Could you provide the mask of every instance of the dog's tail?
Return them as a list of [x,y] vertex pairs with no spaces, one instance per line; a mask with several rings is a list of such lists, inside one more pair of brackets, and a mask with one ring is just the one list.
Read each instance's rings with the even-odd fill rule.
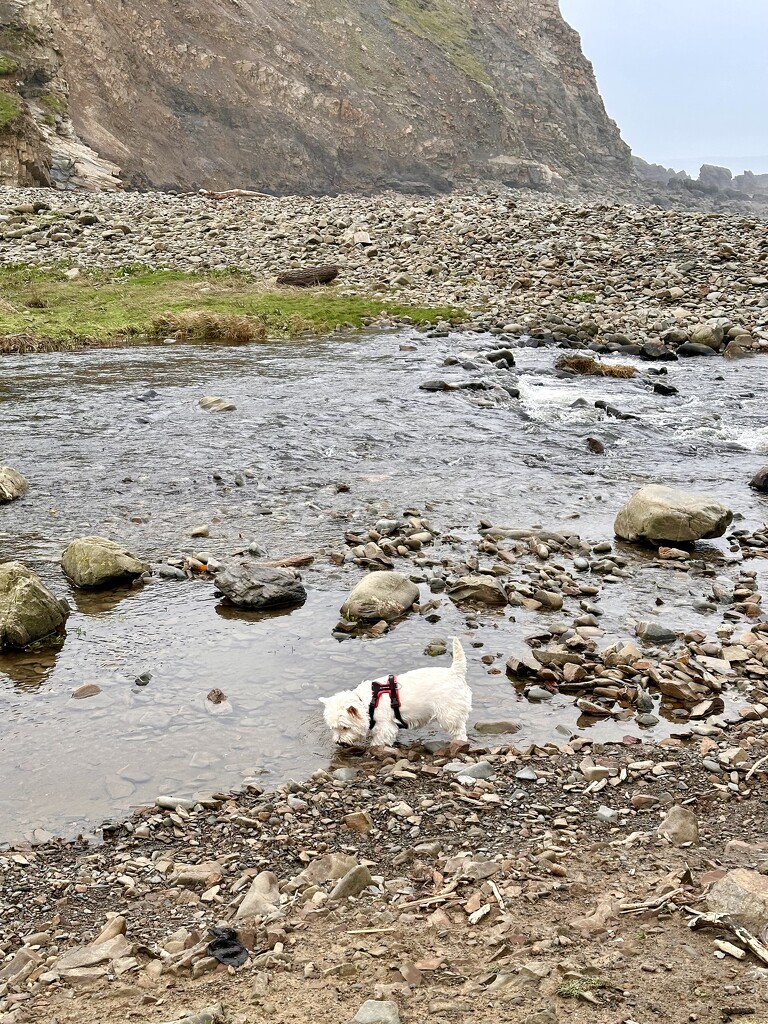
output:
[[452,655],[453,653],[452,670],[461,675],[466,677],[467,665],[465,653],[461,643],[458,637],[454,637],[453,642]]

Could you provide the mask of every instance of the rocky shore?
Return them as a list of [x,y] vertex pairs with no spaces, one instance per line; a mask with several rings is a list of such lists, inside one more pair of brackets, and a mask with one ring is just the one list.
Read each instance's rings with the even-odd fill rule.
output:
[[461,307],[468,312],[467,328],[547,342],[658,359],[709,355],[724,348],[732,358],[768,349],[768,255],[765,249],[765,221],[757,215],[718,214],[708,210],[661,209],[598,201],[565,202],[539,193],[479,187],[438,197],[416,197],[393,193],[312,198],[258,196],[216,200],[208,196],[123,193],[90,196],[86,202],[46,191],[4,189],[0,194],[0,237],[3,241],[2,264],[115,269],[132,265],[196,272],[241,268],[268,285],[284,270],[302,266],[335,265],[341,270],[333,292],[420,305]]
[[[449,1022],[467,1015],[530,1024],[594,1020],[683,1022],[764,1014],[768,1005],[768,848],[763,791],[768,780],[768,631],[753,571],[743,568],[730,589],[715,581],[711,598],[723,607],[723,625],[713,637],[695,629],[682,637],[656,620],[636,624],[637,644],[625,640],[600,649],[600,590],[630,578],[633,568],[608,542],[586,543],[578,536],[481,524],[476,550],[444,558],[457,541],[414,513],[348,535],[345,558],[372,571],[346,600],[338,630],[378,635],[408,613],[430,615],[431,602],[418,602],[417,579],[463,607],[468,635],[500,606],[547,612],[578,600],[583,614],[531,632],[527,654],[512,654],[504,666],[511,681],[543,704],[556,692],[571,694],[585,720],[605,716],[652,721],[659,697],[678,709],[679,726],[656,746],[628,734],[612,743],[572,734],[562,742],[518,745],[499,741],[517,729],[515,722],[489,721],[474,724],[487,746],[414,742],[402,748],[340,754],[311,777],[264,793],[256,780],[197,801],[166,794],[125,820],[104,825],[101,845],[50,839],[0,852],[0,1021],[11,1024],[139,1018],[151,1022],[246,1024],[255,1016],[380,1024],[426,1019]],[[733,513],[715,501],[661,487],[639,490],[616,517],[616,533],[654,539],[659,570],[707,573],[691,544],[727,531]],[[255,551],[228,566],[221,590],[246,608],[266,607],[289,591],[292,604],[304,600],[291,569],[266,567]],[[69,545],[62,565],[78,587],[151,569],[112,543],[90,536]],[[737,541],[753,555],[762,539],[741,531]],[[490,673],[502,671],[490,651],[482,660]]]
[[[106,1019],[197,1024],[247,1024],[258,1019],[378,1024],[499,1020],[517,1024],[760,1021],[768,1014],[768,812],[768,624],[762,602],[768,534],[718,499],[717,480],[694,492],[658,486],[639,473],[615,510],[614,537],[594,536],[578,522],[557,529],[486,516],[474,524],[380,498],[388,484],[370,476],[342,508],[349,486],[329,467],[312,493],[334,538],[276,558],[243,534],[236,509],[215,536],[225,496],[258,486],[251,468],[223,487],[221,472],[206,464],[198,473],[218,514],[194,526],[185,507],[185,547],[165,553],[140,547],[143,490],[119,507],[126,538],[103,537],[69,524],[45,581],[17,560],[0,566],[0,643],[18,648],[67,628],[66,586],[77,596],[94,588],[198,586],[214,602],[250,612],[301,606],[322,576],[335,573],[349,591],[331,635],[345,644],[392,633],[405,618],[434,626],[434,638],[419,655],[444,658],[446,621],[459,621],[477,689],[497,676],[544,713],[553,696],[572,702],[577,728],[557,727],[550,742],[514,742],[520,724],[510,718],[474,718],[472,746],[414,740],[397,749],[338,754],[310,777],[265,790],[254,775],[237,788],[195,799],[170,793],[104,825],[97,842],[57,840],[44,832],[0,851],[0,1021],[4,1024],[95,1024]],[[439,357],[446,376],[410,382],[421,408],[449,399],[429,392],[488,391],[487,408],[504,410],[519,397],[518,348],[545,345],[661,362],[691,357],[747,357],[768,351],[768,259],[764,221],[751,217],[595,203],[569,204],[533,193],[483,190],[430,198],[397,195],[283,199],[117,194],[79,202],[46,192],[2,193],[3,264],[55,267],[68,280],[133,264],[184,272],[245,270],[268,289],[290,267],[336,265],[341,273],[328,292],[466,311],[467,353]],[[38,497],[34,467],[0,467],[0,501],[9,516]],[[241,401],[210,395],[193,406],[204,420],[237,413]],[[704,628],[677,628],[672,610],[683,593],[686,608],[710,616]],[[646,588],[616,629],[605,624],[641,575]],[[603,371],[582,357],[556,364],[555,380]],[[646,379],[653,401],[674,400],[675,391],[652,366]],[[617,423],[634,418],[602,399],[589,404]],[[591,466],[606,450],[592,436],[579,449]],[[103,691],[88,681],[67,695],[86,703]],[[206,697],[213,709],[227,710],[226,681]],[[442,340],[450,325],[439,318],[423,332]],[[595,722],[610,722],[612,739],[588,735]],[[643,737],[663,720],[670,726],[658,744]],[[751,480],[756,495],[765,490],[765,469]],[[518,616],[522,643],[506,642]],[[609,376],[627,380],[636,363]],[[20,596],[35,594],[34,616]],[[145,693],[151,672],[133,683]]]
[[[581,740],[520,750],[508,745],[435,749],[436,744],[343,759],[309,779],[263,795],[254,784],[196,805],[169,797],[109,831],[102,847],[57,843],[2,854],[0,1004],[3,1023],[128,1020],[246,1023],[254,1019],[375,1022],[473,1019],[548,1024],[597,1020],[690,1022],[764,1015],[768,1006],[768,948],[758,936],[768,909],[768,845],[765,841],[766,738],[722,733],[686,747],[677,739],[655,748],[623,743],[605,746]],[[721,913],[747,923],[758,954],[743,951],[744,940]],[[705,750],[723,776],[701,766]]]

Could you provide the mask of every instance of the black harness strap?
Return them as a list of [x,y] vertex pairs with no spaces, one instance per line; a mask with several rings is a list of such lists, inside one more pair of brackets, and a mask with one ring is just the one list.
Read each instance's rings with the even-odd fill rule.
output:
[[386,683],[372,682],[372,697],[369,709],[369,728],[373,730],[375,722],[375,711],[384,693],[389,696],[392,710],[399,729],[407,729],[408,727],[401,715],[399,694],[396,675],[390,674]]

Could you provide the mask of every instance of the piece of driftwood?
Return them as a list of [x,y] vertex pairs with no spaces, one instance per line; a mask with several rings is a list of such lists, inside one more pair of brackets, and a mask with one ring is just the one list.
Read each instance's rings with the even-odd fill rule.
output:
[[720,927],[728,930],[763,963],[768,965],[768,947],[758,938],[745,928],[737,923],[728,914],[701,914],[686,906],[684,910],[695,915],[688,923],[689,928],[694,929],[709,927]]
[[336,265],[326,265],[317,267],[306,268],[284,271],[277,276],[277,284],[299,287],[309,287],[330,283],[338,277],[339,269]]
[[266,193],[251,190],[239,189],[232,189],[224,191],[214,192],[202,189],[197,193],[201,196],[209,199],[218,200],[243,197],[246,198],[252,198],[271,197]]

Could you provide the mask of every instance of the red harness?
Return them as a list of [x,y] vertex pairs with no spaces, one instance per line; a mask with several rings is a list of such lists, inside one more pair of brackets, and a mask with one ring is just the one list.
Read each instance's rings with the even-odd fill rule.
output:
[[390,674],[386,683],[372,682],[372,699],[369,706],[369,728],[373,730],[375,722],[375,712],[383,695],[388,694],[394,717],[400,729],[407,729],[408,725],[404,721],[401,714],[399,693],[396,675]]

